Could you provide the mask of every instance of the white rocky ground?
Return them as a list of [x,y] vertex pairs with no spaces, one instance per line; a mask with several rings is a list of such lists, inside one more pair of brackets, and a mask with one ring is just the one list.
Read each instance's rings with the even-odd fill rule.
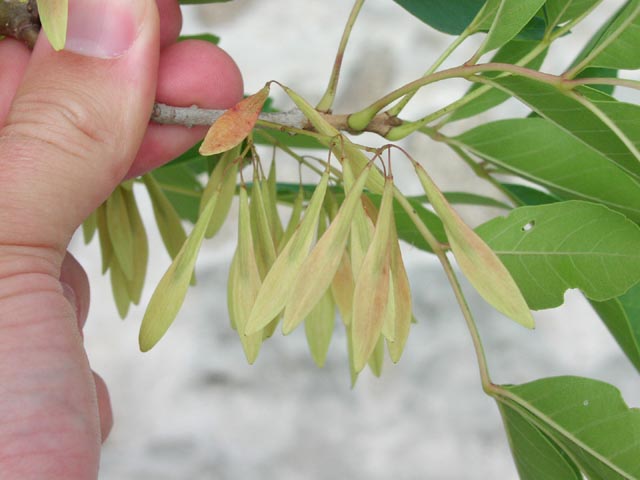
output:
[[[91,276],[93,303],[85,337],[92,363],[110,385],[116,424],[103,454],[100,480],[122,480],[369,479],[513,479],[517,478],[495,404],[481,392],[473,351],[461,317],[435,260],[408,247],[405,256],[414,291],[416,324],[400,365],[387,366],[381,380],[365,372],[353,391],[349,385],[344,334],[338,328],[325,369],[319,370],[311,362],[302,331],[285,338],[278,334],[266,344],[255,366],[247,366],[235,333],[228,326],[225,289],[228,266],[234,247],[236,223],[231,219],[217,238],[205,243],[198,266],[199,285],[190,291],[180,317],[154,351],[143,355],[137,349],[137,332],[144,309],[133,310],[126,322],[119,322],[111,297],[108,279],[99,274],[99,255],[95,243],[85,248],[77,238],[73,249]],[[193,7],[186,10],[188,32],[210,30],[222,35],[222,45],[235,57],[245,75],[247,93],[257,90],[268,79],[278,79],[315,101],[322,91],[351,1],[237,0],[212,7]],[[504,319],[471,292],[469,297],[480,324],[495,382],[518,383],[550,375],[583,375],[609,381],[619,386],[630,404],[640,405],[639,378],[584,300],[570,291],[565,308],[535,315],[539,326],[531,333]],[[451,38],[434,33],[388,0],[369,0],[363,11],[347,54],[337,110],[350,111],[422,73]],[[488,191],[441,147],[420,138],[405,142],[445,189]],[[454,82],[451,89],[422,92],[405,112],[408,118],[453,99],[463,86]],[[151,227],[152,261],[144,304],[169,261]],[[551,53],[556,60],[545,68],[553,72],[572,59],[578,45],[568,41]],[[398,163],[395,176],[404,189],[419,191],[409,172]],[[475,224],[486,218],[487,213],[465,209],[466,219]],[[521,112],[515,104],[485,118]],[[610,12],[621,1],[606,1],[600,12]],[[474,51],[471,45],[455,58],[461,62]],[[578,32],[582,39],[596,28],[593,23]],[[149,220],[152,216],[144,195],[139,196]],[[278,104],[286,107],[283,95],[275,94]]]

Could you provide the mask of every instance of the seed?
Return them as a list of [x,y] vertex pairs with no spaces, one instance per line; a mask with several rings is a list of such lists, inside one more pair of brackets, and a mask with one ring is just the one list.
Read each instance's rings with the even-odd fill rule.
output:
[[125,277],[130,280],[133,276],[134,266],[134,246],[133,235],[126,205],[124,199],[122,187],[117,187],[106,201],[106,221],[110,238],[114,253]]
[[283,323],[283,332],[287,334],[300,324],[330,286],[341,261],[347,242],[354,213],[358,204],[371,166],[370,162],[359,176],[352,189],[348,192],[338,213],[327,230],[317,243],[298,271],[285,311]]
[[384,322],[387,309],[389,290],[390,264],[390,229],[392,225],[393,211],[393,182],[388,177],[385,182],[384,190],[379,213],[372,240],[364,259],[360,270],[356,278],[354,296],[352,328],[354,355],[354,364],[356,371],[360,371],[366,364],[377,345]]
[[211,238],[220,230],[226,219],[232,203],[236,188],[236,178],[238,169],[238,165],[236,161],[240,153],[239,147],[236,147],[222,154],[211,174],[208,182],[202,194],[200,205],[200,213],[208,201],[215,191],[218,191],[218,200],[206,232],[206,238]]
[[166,249],[171,259],[175,258],[186,240],[187,236],[179,216],[173,205],[168,199],[155,179],[152,174],[147,174],[142,177],[148,192],[151,200],[158,229]]
[[139,336],[139,343],[142,351],[148,351],[161,339],[175,319],[184,301],[188,287],[193,275],[196,259],[212,214],[215,209],[217,198],[217,191],[210,199],[198,219],[186,241],[158,284],[150,300],[141,325]]
[[263,335],[261,330],[249,336],[244,333],[245,326],[261,285],[261,281],[254,250],[250,222],[250,211],[246,187],[240,187],[239,204],[238,245],[230,269],[228,282],[227,297],[228,308],[231,322],[235,327],[239,335],[248,364],[253,364],[259,352],[262,343]]
[[296,279],[296,275],[309,251],[328,185],[329,173],[325,171],[312,196],[303,219],[279,255],[264,279],[245,329],[245,334],[251,334],[263,328],[279,314],[285,306],[292,287]]

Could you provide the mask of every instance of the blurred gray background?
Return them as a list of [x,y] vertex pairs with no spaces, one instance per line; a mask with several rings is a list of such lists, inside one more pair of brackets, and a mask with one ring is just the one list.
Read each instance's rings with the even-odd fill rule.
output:
[[[138,351],[137,334],[144,308],[133,309],[125,321],[118,320],[107,277],[101,277],[97,243],[85,247],[78,236],[72,248],[91,276],[92,305],[85,339],[93,368],[104,377],[110,388],[115,418],[114,430],[104,447],[100,478],[104,480],[307,479],[517,479],[496,406],[481,390],[472,345],[457,306],[435,259],[407,246],[404,251],[419,324],[414,326],[402,361],[394,366],[387,362],[381,380],[364,371],[354,390],[350,388],[343,329],[336,330],[325,369],[317,369],[311,360],[302,329],[285,338],[278,333],[265,344],[254,367],[247,365],[235,332],[230,329],[226,309],[226,278],[237,235],[234,209],[219,236],[205,243],[197,266],[199,284],[189,292],[184,308],[164,339],[147,355]],[[214,32],[222,37],[221,44],[236,60],[245,76],[245,92],[255,92],[269,79],[279,80],[314,102],[319,99],[326,84],[342,29],[351,7],[351,1],[236,0],[227,4],[185,8],[186,33]],[[564,308],[536,313],[537,329],[529,332],[501,316],[467,288],[484,340],[494,381],[501,383],[520,383],[551,375],[583,375],[617,384],[630,405],[640,405],[640,380],[587,303],[575,292],[568,292]],[[390,0],[369,0],[363,9],[347,52],[335,111],[351,112],[402,84],[420,76],[452,39],[420,23]],[[443,189],[492,193],[442,146],[417,136],[402,143],[430,171]],[[622,1],[606,0],[589,21],[552,50],[544,70],[557,73],[572,60],[582,44]],[[420,93],[402,115],[414,119],[456,98],[466,87],[463,82],[453,81]],[[170,261],[160,242],[146,197],[141,193],[140,200],[148,226],[152,259],[143,305]],[[419,193],[419,186],[401,161],[394,166],[397,183],[409,193]],[[475,121],[522,114],[525,109],[513,102]],[[469,40],[446,65],[459,64],[471,56],[479,38]],[[284,180],[297,180],[297,166],[284,157],[278,164]],[[462,214],[475,225],[499,212],[465,209]],[[273,89],[277,107],[289,108],[285,96]],[[359,143],[382,144],[376,137],[359,137]]]

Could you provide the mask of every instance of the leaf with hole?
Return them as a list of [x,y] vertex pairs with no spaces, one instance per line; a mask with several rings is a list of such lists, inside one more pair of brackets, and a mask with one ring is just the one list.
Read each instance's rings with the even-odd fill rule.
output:
[[621,295],[640,280],[640,227],[621,214],[601,205],[579,201],[567,201],[546,205],[516,208],[506,217],[496,218],[478,227],[476,231],[500,258],[518,284],[529,306],[536,310],[556,307],[562,304],[565,290],[578,287],[590,300],[604,301]]

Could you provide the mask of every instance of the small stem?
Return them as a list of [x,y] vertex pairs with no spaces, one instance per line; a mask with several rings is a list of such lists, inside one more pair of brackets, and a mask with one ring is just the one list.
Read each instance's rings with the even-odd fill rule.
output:
[[553,85],[561,85],[564,79],[558,76],[541,72],[512,64],[498,63],[487,63],[476,65],[465,65],[437,72],[425,77],[420,78],[404,85],[384,96],[364,109],[349,116],[348,123],[349,127],[357,131],[361,131],[376,115],[382,109],[407,94],[417,90],[422,87],[442,80],[454,78],[465,78],[470,77],[476,74],[491,71],[499,71],[522,76]]
[[491,176],[487,169],[477,162],[461,148],[458,146],[446,141],[447,137],[434,130],[423,126],[419,131],[434,140],[439,142],[443,142],[453,150],[471,169],[479,178],[488,182],[511,201],[513,205],[520,205],[519,200],[501,184],[501,183]]
[[428,229],[416,213],[411,204],[398,189],[394,189],[394,197],[403,208],[427,243],[430,246],[442,265],[448,280],[451,286],[464,318],[471,337],[476,355],[483,391],[488,392],[491,390],[492,384],[483,345],[474,319],[472,314],[454,271],[443,247]]
[[[596,2],[579,16],[573,19],[561,27],[554,31],[548,31],[549,43],[550,43],[570,32],[574,27],[582,22],[598,5],[602,3],[602,0],[597,0]],[[547,36],[545,33],[545,39]]]
[[[322,170],[316,167],[308,161],[306,160],[304,156],[299,155],[286,145],[282,143],[275,138],[271,135],[264,131],[260,133],[276,147],[280,149],[286,153],[301,164],[305,166],[316,173],[321,176],[324,172]],[[340,177],[340,172],[336,169],[330,165],[330,171],[338,180]]]
[[326,91],[315,109],[321,112],[329,112],[334,102],[340,75],[344,55],[349,39],[352,30],[358,15],[365,1],[366,0],[356,0],[346,24],[337,52],[333,68]]
[[640,5],[638,5],[632,13],[626,16],[624,20],[617,28],[617,35],[610,35],[604,40],[577,64],[566,72],[563,76],[566,79],[572,79],[577,75],[585,68],[613,42],[617,40],[622,33],[635,21],[640,13]]
[[570,80],[565,81],[565,85],[571,88],[581,85],[608,85],[624,87],[640,90],[640,81],[636,80],[615,78],[608,78],[581,78]]
[[[194,105],[190,107],[177,107],[159,103],[156,103],[152,111],[151,120],[157,123],[162,124],[182,125],[187,127],[198,126],[209,126],[215,122],[226,110],[201,109]],[[305,128],[308,124],[306,117],[297,109],[284,112],[277,112],[261,113],[259,119],[263,121],[276,123],[282,127]]]
[[24,42],[31,48],[33,47],[37,38],[40,28],[40,24],[36,0],[0,0],[0,36],[6,36],[15,38]]
[[[435,72],[460,44],[464,42],[469,34],[467,29],[458,36],[455,39],[436,60],[432,66],[427,70],[423,76],[424,77],[428,76]],[[406,95],[394,106],[387,110],[387,114],[393,117],[397,117],[413,97],[416,93],[416,90]]]

